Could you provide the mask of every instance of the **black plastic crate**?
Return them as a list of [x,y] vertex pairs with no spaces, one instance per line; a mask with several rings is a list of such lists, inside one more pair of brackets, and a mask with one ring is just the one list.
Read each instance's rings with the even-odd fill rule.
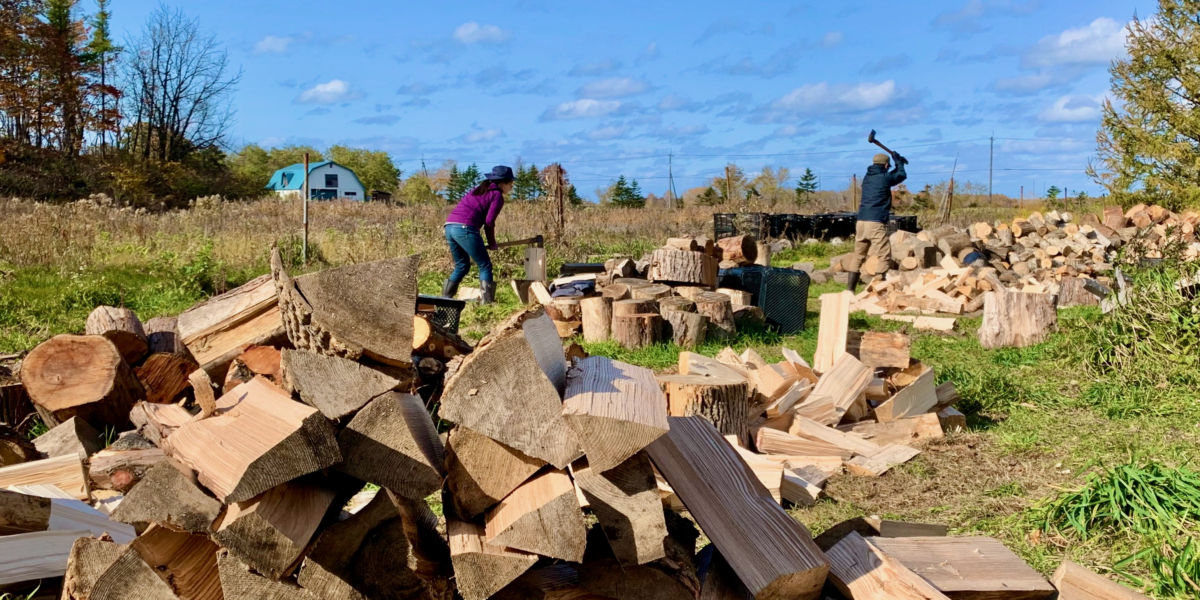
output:
[[777,214],[770,217],[771,227],[771,234],[772,238],[796,240],[813,237],[815,227],[812,215],[790,214]]
[[920,231],[916,215],[891,215],[889,222],[889,233],[893,233],[898,230],[901,230],[916,233]]
[[760,240],[769,239],[771,232],[771,224],[770,215],[766,213],[714,213],[714,239],[719,239],[741,235],[750,235]]
[[466,301],[437,296],[418,295],[416,312],[430,319],[430,321],[454,333],[458,332],[460,315],[466,305]]
[[758,266],[747,266],[721,270],[719,277],[720,286],[742,290],[750,293],[752,303],[763,310],[768,326],[786,334],[794,333],[804,330],[810,279],[807,273],[799,270]]

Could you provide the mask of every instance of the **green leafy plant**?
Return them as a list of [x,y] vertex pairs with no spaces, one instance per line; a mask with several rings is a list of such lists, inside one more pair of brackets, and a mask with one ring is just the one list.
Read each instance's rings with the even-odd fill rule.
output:
[[[1118,562],[1114,567],[1114,571],[1136,586],[1149,591],[1158,597],[1183,599],[1200,597],[1200,548],[1195,535],[1179,536],[1168,539],[1140,551]],[[1129,573],[1130,567],[1139,561],[1146,565],[1150,573],[1150,577],[1139,577]]]
[[1087,539],[1127,529],[1140,534],[1151,534],[1182,529],[1185,525],[1200,520],[1200,473],[1185,467],[1172,468],[1156,462],[1138,462],[1134,461],[1106,469],[1090,476],[1081,488],[1063,493],[1040,508],[1043,528],[1069,533]]

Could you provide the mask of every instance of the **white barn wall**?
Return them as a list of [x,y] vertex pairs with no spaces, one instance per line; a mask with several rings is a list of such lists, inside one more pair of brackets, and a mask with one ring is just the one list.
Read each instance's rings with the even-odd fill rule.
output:
[[366,191],[351,170],[338,164],[326,164],[312,170],[309,176],[309,188],[314,191],[312,197],[317,198],[316,190],[325,189],[325,174],[338,174],[338,191],[335,198],[362,201],[366,199]]

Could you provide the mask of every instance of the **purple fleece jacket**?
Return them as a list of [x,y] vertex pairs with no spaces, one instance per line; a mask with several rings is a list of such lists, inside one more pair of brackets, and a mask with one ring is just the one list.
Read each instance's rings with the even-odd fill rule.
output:
[[493,227],[497,217],[504,205],[503,195],[499,190],[493,189],[478,195],[472,192],[465,195],[448,215],[445,223],[455,223],[477,228],[484,226]]

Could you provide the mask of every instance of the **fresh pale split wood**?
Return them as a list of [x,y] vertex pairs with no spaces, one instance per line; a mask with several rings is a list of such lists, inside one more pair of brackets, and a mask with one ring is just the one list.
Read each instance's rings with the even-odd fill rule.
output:
[[797,416],[793,423],[789,433],[799,437],[827,443],[858,455],[869,456],[879,453],[882,447],[859,436],[849,434],[802,416]]
[[1052,597],[1056,591],[1050,583],[998,540],[986,537],[971,536],[967,537],[931,537],[875,538],[872,543],[890,557],[894,558],[948,596],[969,599],[1000,598],[1022,600],[1035,600]]
[[564,420],[574,429],[592,468],[599,471],[606,471],[624,462],[667,431],[667,399],[651,370],[597,356],[581,360],[570,370],[562,409]]
[[0,488],[25,485],[42,484],[54,485],[78,500],[87,500],[90,496],[90,487],[85,477],[83,463],[78,455],[64,455],[56,457],[23,463],[0,468]]
[[855,600],[950,600],[947,596],[899,562],[879,550],[869,541],[856,532],[852,532],[826,552],[831,565],[830,572],[832,581],[844,595]]
[[797,414],[831,426],[839,423],[854,403],[865,390],[872,377],[872,370],[850,354],[843,352],[830,369],[825,372],[805,401],[796,407]]
[[858,435],[877,444],[883,445],[896,444],[910,444],[927,440],[943,438],[944,434],[940,420],[936,413],[926,413],[918,416],[903,418],[888,422],[876,422],[864,421],[839,427],[843,431]]
[[289,573],[299,562],[304,551],[328,510],[336,495],[332,489],[306,482],[289,482],[248,501],[231,504],[214,528],[214,537],[221,545],[261,574],[278,579]]
[[1063,600],[1147,600],[1146,596],[1096,573],[1069,560],[1064,560],[1052,576],[1051,581],[1058,591],[1058,599]]
[[934,409],[938,404],[938,397],[932,369],[925,367],[913,382],[899,390],[889,399],[875,408],[875,416],[879,421],[884,422],[918,416]]
[[473,518],[496,504],[547,463],[542,460],[534,458],[463,426],[457,426],[450,432],[447,443],[446,482],[456,513],[462,518]]
[[832,368],[835,362],[846,350],[848,331],[848,317],[853,296],[848,290],[836,293],[822,294],[820,298],[820,316],[817,345],[812,366],[817,372],[824,373]]
[[878,452],[869,456],[857,456],[846,463],[847,470],[852,474],[863,476],[880,476],[892,468],[908,461],[920,454],[920,450],[901,444],[891,444],[884,447]]

